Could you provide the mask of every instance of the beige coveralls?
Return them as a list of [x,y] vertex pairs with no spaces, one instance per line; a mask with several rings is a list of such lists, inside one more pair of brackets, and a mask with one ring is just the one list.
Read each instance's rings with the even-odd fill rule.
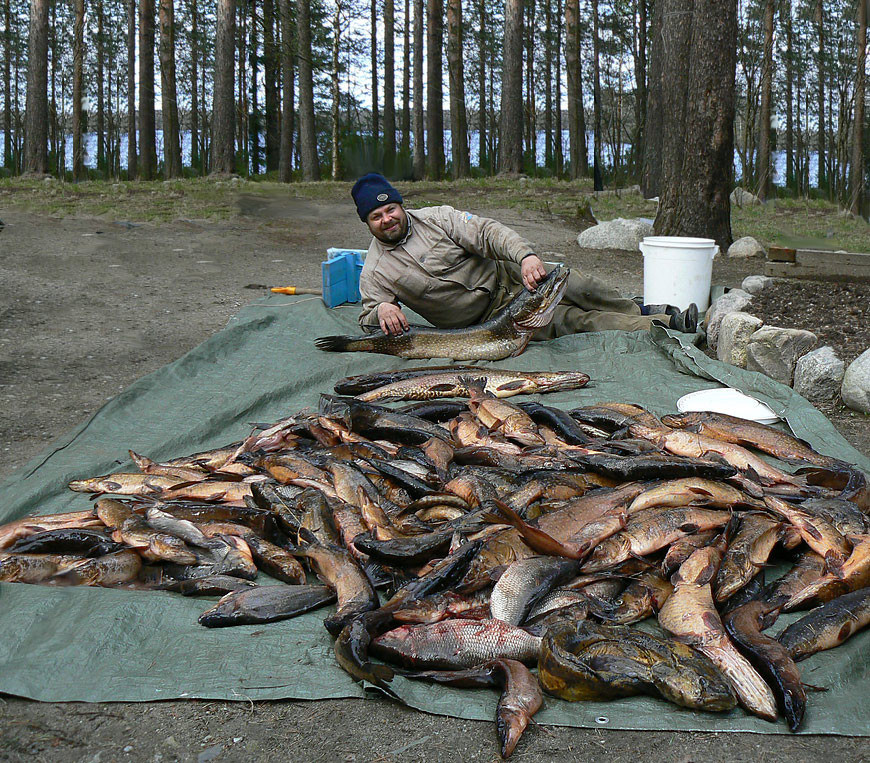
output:
[[[525,256],[534,253],[529,243],[512,230],[494,220],[473,215],[445,205],[417,210],[406,210],[409,220],[409,232],[404,240],[392,246],[372,238],[360,279],[362,310],[359,321],[363,328],[378,327],[377,307],[383,302],[405,305],[439,328],[459,328],[482,322],[506,305],[522,288],[520,263]],[[575,333],[610,329],[631,330],[647,329],[654,318],[667,320],[667,316],[641,316],[639,307],[594,276],[579,275],[572,269],[565,294],[550,324],[532,337],[539,340]]]

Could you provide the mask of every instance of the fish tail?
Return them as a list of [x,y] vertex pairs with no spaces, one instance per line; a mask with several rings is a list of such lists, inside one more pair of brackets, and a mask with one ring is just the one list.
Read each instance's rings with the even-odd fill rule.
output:
[[336,335],[316,338],[314,341],[315,346],[322,351],[332,352],[355,351],[374,351],[374,343],[371,339]]

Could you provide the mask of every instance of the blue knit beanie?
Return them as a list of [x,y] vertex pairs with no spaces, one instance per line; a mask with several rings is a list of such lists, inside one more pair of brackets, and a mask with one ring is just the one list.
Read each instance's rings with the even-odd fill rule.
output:
[[385,204],[394,203],[403,204],[403,199],[400,193],[382,175],[375,173],[369,173],[359,178],[351,190],[351,194],[355,202],[360,219],[365,222],[372,211]]

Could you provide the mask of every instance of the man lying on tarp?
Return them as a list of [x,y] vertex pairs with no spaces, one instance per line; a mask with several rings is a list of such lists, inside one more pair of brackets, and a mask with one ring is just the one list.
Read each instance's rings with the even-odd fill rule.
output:
[[[527,241],[502,224],[446,205],[406,211],[401,194],[382,176],[373,172],[360,178],[351,191],[360,219],[366,223],[373,237],[360,278],[362,310],[359,320],[363,329],[372,330],[379,326],[386,333],[397,334],[410,327],[400,305],[408,306],[438,328],[459,328],[484,322],[507,304],[524,286],[533,291],[548,272]],[[682,332],[696,332],[699,312],[694,303],[683,312],[665,305],[641,307],[592,275],[579,275],[572,269],[566,291],[551,323],[532,336],[537,341],[575,333],[613,329],[631,331],[648,329],[654,320]]]

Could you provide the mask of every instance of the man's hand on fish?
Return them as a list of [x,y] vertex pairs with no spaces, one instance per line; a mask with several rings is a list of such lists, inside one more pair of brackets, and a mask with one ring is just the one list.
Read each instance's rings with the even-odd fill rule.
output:
[[527,256],[522,260],[521,269],[522,279],[523,283],[528,290],[534,291],[539,283],[545,278],[547,274],[542,261],[537,255],[532,254]]
[[410,325],[406,317],[399,306],[393,303],[383,302],[378,307],[378,319],[382,331],[387,334],[399,334],[409,329]]

